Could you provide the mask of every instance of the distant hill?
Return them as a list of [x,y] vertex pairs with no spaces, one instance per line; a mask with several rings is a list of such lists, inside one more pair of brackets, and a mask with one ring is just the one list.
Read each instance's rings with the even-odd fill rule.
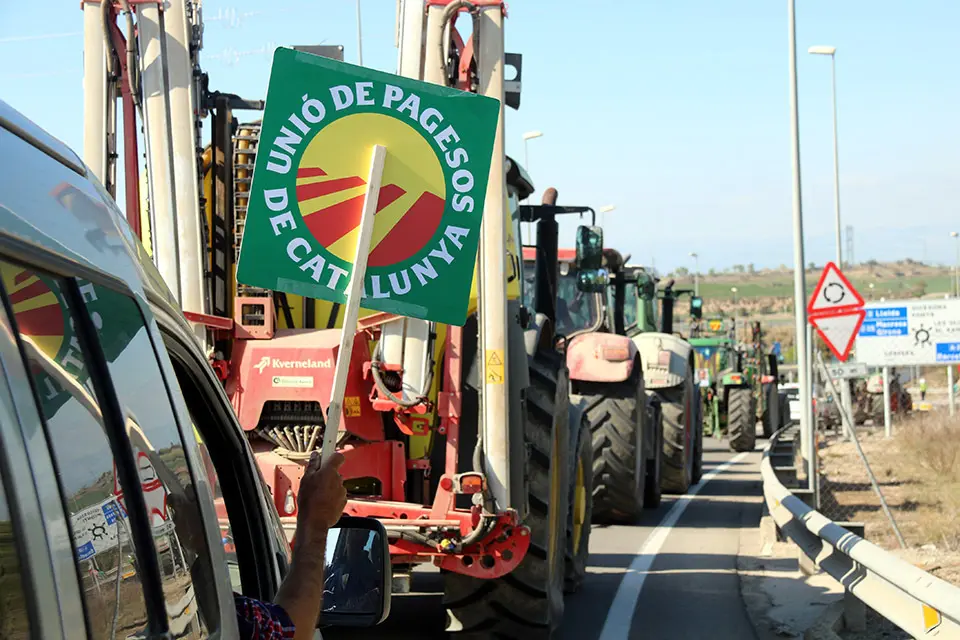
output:
[[[778,315],[793,312],[793,270],[786,267],[750,271],[748,267],[738,265],[722,273],[700,274],[700,293],[704,300],[705,314],[745,315]],[[882,297],[895,299],[942,296],[951,292],[953,273],[951,268],[927,265],[910,260],[882,263],[873,261],[844,268],[844,273],[867,301],[878,300]],[[807,299],[811,295],[824,265],[817,265],[806,270]],[[667,276],[675,278],[678,287],[693,287],[693,276],[684,270]]]
[[[785,351],[792,351],[794,339],[793,292],[793,270],[788,268],[750,270],[749,266],[737,265],[729,270],[700,275],[700,293],[704,302],[704,316],[721,316],[737,318],[737,326],[745,329],[747,320],[760,320],[768,339],[781,341]],[[951,293],[953,285],[953,268],[927,265],[910,260],[883,263],[875,261],[845,267],[843,271],[867,302],[888,299],[904,299],[924,297],[941,297]],[[823,264],[806,269],[806,288],[805,303],[809,299],[823,269]],[[677,288],[694,288],[693,275],[680,268],[680,273],[672,273],[662,279],[675,278]],[[683,323],[689,316],[688,304],[684,301],[678,305],[677,314],[678,322]]]

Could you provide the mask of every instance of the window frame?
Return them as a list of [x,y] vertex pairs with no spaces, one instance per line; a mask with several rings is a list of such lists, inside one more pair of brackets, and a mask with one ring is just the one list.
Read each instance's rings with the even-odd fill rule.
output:
[[[36,485],[24,432],[28,424],[40,425],[40,416],[29,411],[29,407],[22,407],[11,381],[26,379],[27,371],[21,356],[5,302],[0,299],[0,492],[7,505],[13,530],[14,545],[20,561],[20,584],[26,606],[31,637],[62,638],[67,627],[62,602],[64,594],[59,587],[54,566],[53,553],[42,513],[43,504]],[[41,607],[41,601],[49,603],[53,598],[58,610],[55,616]],[[79,598],[79,585],[75,584],[75,594]],[[27,509],[32,504],[42,508]]]
[[[62,255],[52,253],[44,248],[23,243],[13,237],[0,233],[0,259],[24,268],[36,270],[59,280],[74,323],[74,328],[104,422],[105,432],[116,468],[117,478],[124,491],[130,529],[141,578],[147,619],[147,633],[151,636],[166,637],[169,628],[158,558],[130,440],[125,435],[125,420],[96,330],[77,282],[78,278],[128,297],[137,305],[149,334],[149,316],[143,313],[141,300],[124,281]],[[79,592],[80,578],[73,545],[73,533],[69,523],[70,511],[60,486],[58,461],[53,448],[46,420],[40,411],[37,392],[33,380],[27,376],[31,392],[30,404],[37,413],[47,444],[47,453],[56,476],[61,512],[66,519],[73,572],[84,614],[84,630],[89,635],[89,614],[85,600]],[[0,299],[24,370],[28,360],[18,332],[7,292],[0,287]],[[225,612],[221,609],[221,619]]]

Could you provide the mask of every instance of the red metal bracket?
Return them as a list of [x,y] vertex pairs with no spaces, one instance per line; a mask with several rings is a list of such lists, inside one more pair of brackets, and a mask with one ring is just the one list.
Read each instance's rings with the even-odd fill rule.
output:
[[194,322],[211,328],[215,330],[224,331],[231,331],[234,327],[234,321],[230,318],[199,313],[196,312],[184,311],[183,314],[188,321]]

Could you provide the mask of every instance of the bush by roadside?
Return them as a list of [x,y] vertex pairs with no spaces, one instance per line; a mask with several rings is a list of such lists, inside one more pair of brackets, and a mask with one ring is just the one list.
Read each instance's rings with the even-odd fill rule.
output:
[[864,522],[867,538],[885,549],[896,552],[913,564],[947,581],[960,585],[960,418],[951,418],[945,413],[916,413],[895,425],[893,438],[885,439],[882,429],[862,427],[857,430],[859,439],[880,487],[909,548],[901,551],[853,444],[834,437],[822,438],[820,448],[821,492],[821,511],[833,520]]

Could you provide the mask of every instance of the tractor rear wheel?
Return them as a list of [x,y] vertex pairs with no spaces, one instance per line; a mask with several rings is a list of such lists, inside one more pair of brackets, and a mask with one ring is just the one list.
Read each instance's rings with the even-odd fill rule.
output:
[[643,378],[635,373],[628,380],[618,383],[581,383],[580,388],[586,402],[586,411],[592,435],[593,461],[593,522],[607,524],[633,524],[640,515],[644,505],[643,492],[646,464],[643,442],[646,417]]
[[695,444],[694,430],[702,428],[694,422],[697,412],[694,403],[695,399],[694,386],[691,378],[687,376],[681,386],[661,391],[663,414],[663,455],[662,488],[667,493],[684,494],[693,482],[694,468]]
[[589,421],[585,415],[581,419],[578,432],[573,442],[573,467],[570,479],[569,508],[567,521],[564,589],[565,593],[573,593],[579,590],[586,573],[593,508],[593,475],[592,471],[593,457],[592,440]]
[[765,399],[765,407],[762,413],[762,428],[764,437],[769,438],[778,430],[781,421],[778,412],[776,411],[779,391],[777,383],[769,383],[762,386]]
[[448,611],[447,632],[463,632],[464,637],[492,637],[528,640],[550,637],[563,616],[564,563],[568,512],[569,461],[571,440],[568,411],[569,374],[559,354],[540,352],[532,360],[530,370],[531,386],[527,389],[525,439],[529,453],[527,468],[529,512],[523,524],[530,528],[531,540],[529,550],[515,570],[499,579],[482,579],[451,572],[445,573],[443,602]]
[[728,443],[731,449],[736,452],[751,451],[755,448],[756,438],[756,415],[755,400],[751,388],[729,388],[727,404],[727,429]]

